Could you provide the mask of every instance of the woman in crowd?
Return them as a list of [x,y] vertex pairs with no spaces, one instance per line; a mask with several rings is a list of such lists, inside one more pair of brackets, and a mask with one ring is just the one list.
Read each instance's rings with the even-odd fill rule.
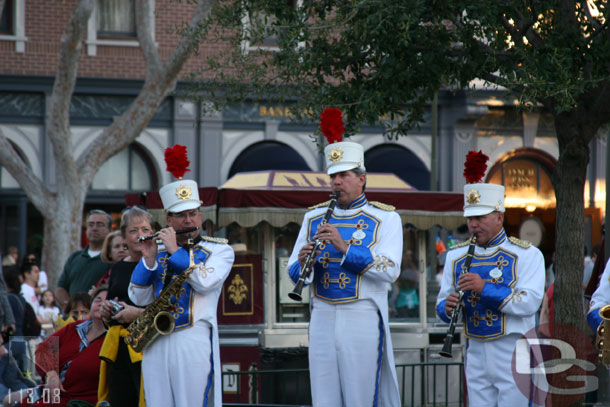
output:
[[90,314],[90,319],[83,321],[77,321],[67,325],[50,336],[37,347],[36,354],[37,370],[43,380],[44,384],[28,390],[26,395],[22,392],[10,394],[4,400],[5,404],[9,404],[17,400],[21,400],[19,406],[41,406],[56,405],[60,407],[65,407],[71,401],[80,406],[92,406],[96,405],[100,366],[99,353],[106,332],[106,328],[102,320],[101,307],[107,295],[107,288],[103,286],[97,288],[94,293]]
[[[126,257],[128,253],[127,247],[124,241],[121,231],[117,230],[109,233],[105,238],[100,256],[101,260],[110,266]],[[96,287],[103,284],[107,285],[110,277],[111,267],[110,267],[103,277],[97,282]]]
[[143,395],[140,391],[141,377],[141,354],[135,352],[127,346],[121,338],[128,332],[124,329],[137,318],[142,309],[134,306],[129,298],[127,289],[131,280],[131,274],[142,256],[140,237],[150,235],[154,232],[152,226],[152,215],[139,207],[132,207],[125,210],[122,215],[120,230],[128,249],[128,256],[113,265],[110,274],[108,299],[116,300],[124,309],[118,312],[113,312],[111,304],[107,300],[104,304],[103,309],[104,318],[111,327],[104,348],[115,349],[111,354],[101,355],[107,363],[107,388],[100,388],[100,397],[109,401],[113,407],[127,406],[131,407],[143,402]]

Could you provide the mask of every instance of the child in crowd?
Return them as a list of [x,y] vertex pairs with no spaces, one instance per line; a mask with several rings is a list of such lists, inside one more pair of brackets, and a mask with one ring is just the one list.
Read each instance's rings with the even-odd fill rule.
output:
[[46,290],[42,295],[41,304],[39,310],[39,314],[42,318],[42,326],[45,332],[45,336],[51,334],[54,330],[53,328],[58,319],[61,312],[59,307],[57,306],[56,301],[54,294],[52,290]]

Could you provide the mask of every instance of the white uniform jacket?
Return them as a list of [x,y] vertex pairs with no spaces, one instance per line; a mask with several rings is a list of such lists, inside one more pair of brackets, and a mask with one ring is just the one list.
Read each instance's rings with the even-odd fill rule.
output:
[[[222,393],[219,340],[217,322],[217,306],[223,283],[229,274],[234,260],[234,251],[229,245],[208,241],[205,237],[194,246],[194,257],[196,268],[190,275],[187,281],[183,286],[183,294],[178,302],[177,313],[173,313],[175,320],[175,330],[182,330],[191,327],[196,321],[203,320],[209,323],[212,330],[214,365],[214,405],[221,406]],[[170,256],[164,246],[160,246],[154,268],[148,268],[143,258],[134,269],[128,291],[130,299],[138,306],[144,306],[150,304],[159,294],[164,286],[164,282],[168,273],[175,275],[179,274],[189,267],[189,252],[183,248],[179,249]]]
[[595,291],[591,299],[587,316],[587,320],[592,329],[596,332],[603,319],[599,314],[599,310],[604,306],[610,304],[610,260],[606,265],[601,277],[600,278],[598,287]]
[[[312,295],[320,300],[333,304],[347,303],[365,299],[371,300],[378,308],[383,322],[387,344],[387,350],[384,354],[383,367],[383,377],[391,377],[393,380],[385,380],[381,385],[396,386],[393,391],[382,391],[382,394],[399,394],[388,320],[388,286],[398,278],[401,264],[403,236],[401,219],[393,209],[382,204],[370,204],[363,194],[344,209],[336,207],[328,223],[336,227],[349,247],[345,255],[338,251],[329,243],[320,244],[321,253],[314,261],[314,271],[305,283],[313,285]],[[328,208],[322,207],[310,211],[306,214],[291,256],[288,263],[288,273],[294,283],[298,280],[300,269],[298,258],[298,252],[306,243],[311,242]],[[391,403],[399,401],[391,401],[388,405],[399,405]]]
[[[487,248],[476,246],[470,269],[470,273],[477,273],[484,279],[485,285],[481,294],[470,291],[464,292],[465,334],[468,338],[480,340],[491,340],[513,333],[523,334],[535,327],[535,314],[539,309],[544,293],[545,276],[544,259],[542,253],[535,247],[526,242],[507,237],[504,229],[490,241]],[[465,262],[468,245],[449,250],[447,254],[441,287],[437,300],[436,310],[439,317],[446,322],[450,322],[450,317],[445,314],[445,300],[456,288],[458,279]]]

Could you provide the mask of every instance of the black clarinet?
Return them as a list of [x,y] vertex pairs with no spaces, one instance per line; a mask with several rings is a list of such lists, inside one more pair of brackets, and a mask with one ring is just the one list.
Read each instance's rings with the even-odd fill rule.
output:
[[[175,231],[175,234],[180,234],[187,233],[199,230],[199,227],[192,227],[188,228],[182,229]],[[160,232],[158,232],[154,234],[149,236],[142,236],[138,238],[138,242],[142,242],[145,241],[150,240],[157,237],[159,233]]]
[[[442,350],[439,353],[441,357],[452,358],[452,346],[453,338],[459,314],[460,314],[461,310],[464,293],[463,291],[456,287],[458,295],[458,302],[452,314],[450,323],[444,342]],[[476,235],[473,235],[470,242],[464,268],[462,273],[468,273],[470,269],[472,260],[474,254],[476,243]]]
[[[315,258],[318,247],[322,244],[322,240],[318,239],[315,239],[313,249],[306,259],[306,260],[300,271],[299,278],[292,292],[287,295],[294,301],[302,301],[302,296],[301,294],[306,280],[313,270],[313,262]],[[327,211],[320,225],[328,223],[336,205],[338,194],[335,193],[330,196],[331,198]]]

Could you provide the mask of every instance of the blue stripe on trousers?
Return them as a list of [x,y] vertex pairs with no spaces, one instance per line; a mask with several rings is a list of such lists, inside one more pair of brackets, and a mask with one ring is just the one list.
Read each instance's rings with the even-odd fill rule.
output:
[[203,407],[207,407],[208,405],[208,399],[211,387],[214,374],[214,370],[213,347],[213,329],[211,326],[210,333],[210,371],[207,382],[203,403]]
[[384,334],[385,334],[383,324],[383,320],[381,315],[378,311],[379,321],[379,329],[380,333],[379,337],[378,356],[378,363],[376,377],[375,389],[375,393],[373,403],[373,407],[377,407],[378,405],[379,392],[380,376],[383,356],[383,352]]

